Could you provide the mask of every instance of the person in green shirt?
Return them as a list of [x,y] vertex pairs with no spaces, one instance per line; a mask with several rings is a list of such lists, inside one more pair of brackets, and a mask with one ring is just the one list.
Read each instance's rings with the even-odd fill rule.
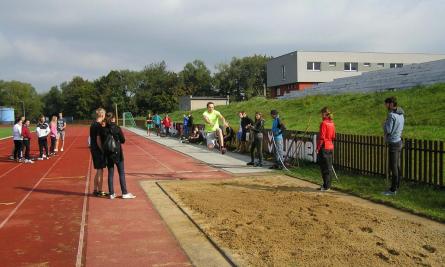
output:
[[207,104],[207,110],[203,114],[205,124],[206,140],[208,149],[213,149],[217,140],[219,140],[221,154],[225,154],[227,150],[224,146],[223,132],[219,126],[219,120],[223,121],[222,122],[224,127],[228,127],[224,117],[222,116],[220,112],[215,110],[214,103],[209,101]]

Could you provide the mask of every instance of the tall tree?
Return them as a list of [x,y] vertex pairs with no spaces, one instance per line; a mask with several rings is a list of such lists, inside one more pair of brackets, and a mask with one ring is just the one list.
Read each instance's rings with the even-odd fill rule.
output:
[[211,73],[203,61],[199,60],[195,60],[191,63],[187,63],[184,68],[179,74],[179,89],[182,91],[178,94],[184,95],[207,96],[215,95],[215,92],[212,88],[212,80]]
[[68,83],[62,83],[61,88],[64,101],[64,111],[67,116],[72,116],[76,119],[86,119],[91,118],[93,114],[93,110],[98,107],[98,96],[95,89],[94,84],[80,77],[75,77]]
[[37,93],[35,89],[32,85],[28,83],[24,83],[17,81],[0,81],[0,105],[5,106],[13,107],[15,110],[15,115],[18,116],[23,115],[24,111],[27,118],[33,119],[37,118],[42,111],[42,102],[40,97]]
[[53,86],[48,93],[44,94],[43,94],[42,98],[43,106],[43,113],[48,116],[54,114],[56,114],[60,112],[64,112],[64,103],[61,91],[59,89],[57,86]]

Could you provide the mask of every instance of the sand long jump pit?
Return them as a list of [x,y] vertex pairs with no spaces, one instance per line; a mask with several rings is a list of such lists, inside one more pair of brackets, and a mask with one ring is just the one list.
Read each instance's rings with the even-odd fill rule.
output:
[[445,225],[441,224],[351,196],[336,192],[323,193],[316,190],[316,185],[288,177],[277,175],[264,177],[241,178],[217,181],[166,181],[158,182],[159,186],[182,208],[217,245],[230,254],[237,264],[245,266],[405,266],[445,266]]

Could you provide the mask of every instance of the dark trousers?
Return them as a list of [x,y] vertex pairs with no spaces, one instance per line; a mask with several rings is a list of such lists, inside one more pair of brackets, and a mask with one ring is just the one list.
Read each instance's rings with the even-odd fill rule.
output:
[[50,140],[51,138],[50,153],[54,153],[55,151],[56,139],[57,141],[56,137],[52,137],[51,135]]
[[188,126],[184,126],[183,129],[183,135],[186,137],[190,136],[189,135],[189,127]]
[[389,169],[391,173],[392,177],[392,179],[390,191],[394,192],[398,190],[400,185],[401,176],[400,178],[401,173],[400,168],[400,160],[402,148],[402,141],[395,143],[389,143]]
[[39,157],[42,158],[43,156],[43,149],[45,149],[46,154],[47,158],[49,155],[47,139],[46,137],[44,138],[39,138],[38,142],[39,146]]
[[251,144],[250,152],[251,156],[251,162],[254,162],[255,155],[254,153],[256,149],[256,151],[258,158],[258,162],[261,163],[262,163],[263,157],[262,151],[263,139],[263,134],[261,133],[256,133],[258,134],[254,134],[252,143]]
[[165,127],[166,136],[169,136],[170,134],[170,128],[169,127]]
[[23,140],[23,145],[25,148],[25,159],[28,160],[30,159],[30,140]]
[[22,157],[22,153],[23,141],[21,140],[14,140],[14,160],[21,159]]
[[331,178],[333,159],[333,150],[329,150],[321,149],[318,155],[318,159],[322,176],[323,180],[323,187],[328,190],[331,186]]
[[114,165],[116,165],[118,170],[119,176],[120,185],[122,193],[122,194],[126,194],[129,192],[127,192],[125,176],[124,166],[124,162],[123,160],[112,165],[108,165],[108,182],[109,192],[110,194],[114,194],[114,185],[113,181],[114,177]]

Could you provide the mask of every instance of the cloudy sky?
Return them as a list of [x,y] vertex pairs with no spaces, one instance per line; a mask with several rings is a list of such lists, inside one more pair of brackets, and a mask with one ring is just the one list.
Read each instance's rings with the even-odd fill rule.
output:
[[277,56],[296,50],[361,51],[445,53],[444,0],[288,0],[273,1],[259,0],[107,0],[78,0],[74,1],[52,0],[0,0],[0,80],[17,80],[30,83],[40,92],[47,91],[53,85],[57,85],[77,75],[93,80],[113,69],[140,70],[151,63],[165,60],[170,70],[179,71],[188,62],[201,58],[212,71],[217,63],[228,62],[233,56],[240,57],[258,54]]

